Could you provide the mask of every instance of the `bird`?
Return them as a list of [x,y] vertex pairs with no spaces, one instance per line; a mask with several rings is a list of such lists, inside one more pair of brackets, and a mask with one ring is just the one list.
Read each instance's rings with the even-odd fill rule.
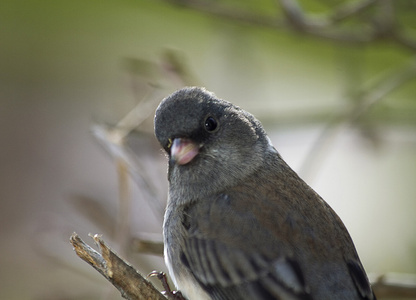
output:
[[330,300],[376,299],[353,242],[343,222],[329,205],[288,166],[272,143],[259,120],[244,110],[201,87],[185,87],[164,98],[156,109],[154,121],[155,135],[167,157],[168,197],[163,224],[164,258],[171,278],[175,285],[187,299],[215,300],[252,299],[301,299]]

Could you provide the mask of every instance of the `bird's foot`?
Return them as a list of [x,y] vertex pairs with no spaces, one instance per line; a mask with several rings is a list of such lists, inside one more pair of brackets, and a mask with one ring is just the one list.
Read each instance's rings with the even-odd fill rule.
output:
[[180,291],[172,291],[167,281],[167,277],[165,273],[163,272],[153,271],[146,276],[148,277],[157,277],[161,282],[164,289],[165,289],[164,294],[165,295],[166,295],[169,300],[186,300],[186,299],[182,294]]

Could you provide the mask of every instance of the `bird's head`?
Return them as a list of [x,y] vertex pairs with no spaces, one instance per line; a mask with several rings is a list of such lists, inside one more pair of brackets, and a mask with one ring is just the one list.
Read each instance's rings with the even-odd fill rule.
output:
[[169,156],[169,182],[177,187],[185,186],[189,189],[193,187],[200,189],[217,190],[235,182],[250,174],[263,163],[264,153],[271,146],[260,122],[250,114],[229,102],[219,99],[213,94],[202,88],[192,87],[179,90],[163,100],[157,109],[154,123],[156,136],[161,145]]

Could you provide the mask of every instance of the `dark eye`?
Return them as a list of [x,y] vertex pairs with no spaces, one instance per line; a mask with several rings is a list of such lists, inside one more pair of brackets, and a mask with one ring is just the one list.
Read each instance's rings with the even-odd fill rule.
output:
[[214,131],[217,127],[218,125],[216,120],[212,117],[207,117],[204,124],[205,125],[205,129],[209,132],[210,132]]

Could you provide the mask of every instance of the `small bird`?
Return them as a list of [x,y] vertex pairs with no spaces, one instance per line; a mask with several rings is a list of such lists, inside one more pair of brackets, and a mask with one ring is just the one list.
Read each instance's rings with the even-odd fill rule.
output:
[[340,219],[327,203],[287,165],[272,144],[261,124],[254,116],[229,102],[219,99],[212,93],[200,87],[189,87],[177,91],[163,100],[156,110],[154,124],[156,137],[169,157],[168,168],[169,192],[163,227],[165,261],[173,281],[184,296],[191,300],[216,299],[302,299],[330,300],[376,299],[349,233]]

